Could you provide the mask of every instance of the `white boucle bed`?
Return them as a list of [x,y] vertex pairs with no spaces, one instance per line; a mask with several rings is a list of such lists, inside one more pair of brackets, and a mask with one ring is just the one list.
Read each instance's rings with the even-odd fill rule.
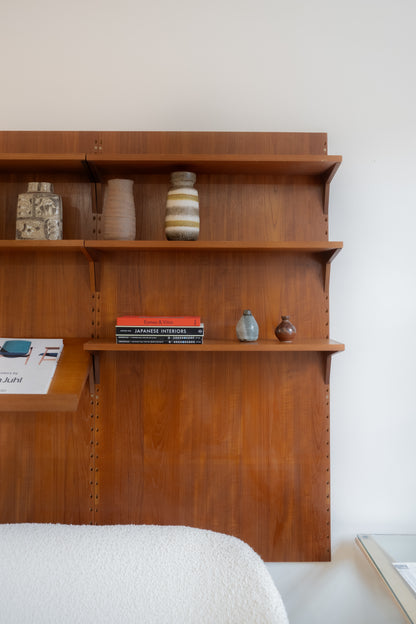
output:
[[106,526],[43,524],[0,524],[0,624],[228,624],[287,624],[288,620],[281,598],[263,561],[248,545],[236,538],[216,532],[179,526],[125,525]]

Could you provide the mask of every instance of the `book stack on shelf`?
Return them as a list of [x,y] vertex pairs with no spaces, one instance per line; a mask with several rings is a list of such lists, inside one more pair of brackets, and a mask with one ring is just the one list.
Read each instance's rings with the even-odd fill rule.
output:
[[204,336],[204,326],[199,317],[195,316],[122,316],[117,318],[116,331],[116,342],[119,344],[202,344]]

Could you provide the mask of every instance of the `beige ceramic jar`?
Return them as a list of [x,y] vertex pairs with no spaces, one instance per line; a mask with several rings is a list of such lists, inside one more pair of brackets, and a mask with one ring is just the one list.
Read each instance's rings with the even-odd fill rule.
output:
[[103,213],[103,238],[107,240],[134,240],[136,237],[136,217],[133,190],[133,180],[125,179],[109,179],[104,198]]

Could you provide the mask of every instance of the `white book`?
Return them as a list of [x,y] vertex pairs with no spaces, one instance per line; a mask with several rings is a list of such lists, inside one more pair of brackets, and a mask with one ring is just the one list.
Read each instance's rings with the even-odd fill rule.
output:
[[63,348],[63,339],[30,339],[0,338],[0,394],[43,394],[47,393]]

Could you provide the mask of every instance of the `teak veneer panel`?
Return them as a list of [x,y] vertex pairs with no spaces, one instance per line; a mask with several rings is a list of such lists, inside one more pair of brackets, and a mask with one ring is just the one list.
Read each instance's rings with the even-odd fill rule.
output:
[[0,523],[24,522],[46,522],[76,524],[87,524],[93,521],[93,495],[91,453],[91,427],[90,406],[91,400],[88,388],[88,384],[84,384],[78,404],[78,411],[52,411],[45,411],[38,405],[38,411],[19,411],[18,406],[11,412],[0,412]]
[[0,173],[15,173],[45,173],[49,175],[58,172],[75,173],[87,175],[88,171],[86,163],[85,154],[81,153],[77,154],[48,154],[12,153],[0,153]]
[[312,154],[323,155],[327,153],[327,133],[255,132],[176,132],[172,131],[166,132],[105,131],[97,133],[96,149],[90,151],[100,154],[158,154],[162,155],[171,154],[231,154],[235,155],[246,154]]
[[[319,355],[312,353],[261,354],[257,353],[106,353],[101,356],[101,375],[99,452],[100,494],[97,516],[98,523],[184,524],[221,531],[238,536],[251,544],[268,560],[313,560],[329,558],[328,444],[329,437],[327,393],[322,381]],[[130,417],[133,404],[136,418]]]
[[[91,456],[91,398],[87,381],[91,358],[83,348],[83,343],[93,335],[90,286],[88,263],[82,251],[84,242],[78,239],[59,241],[27,241],[3,240],[11,227],[7,221],[0,246],[0,282],[3,295],[0,310],[0,322],[3,337],[32,338],[64,338],[64,348],[48,393],[44,395],[5,395],[0,398],[0,522],[45,522],[88,523],[93,521],[91,468],[93,460]],[[3,192],[9,183],[0,184],[0,196],[4,198]],[[75,235],[78,222],[73,222]],[[72,227],[69,215],[67,226]],[[20,183],[12,182],[13,188]]]
[[[330,560],[329,377],[331,357],[345,347],[329,338],[329,267],[343,244],[328,241],[328,188],[342,157],[327,155],[326,133],[108,132],[0,132],[0,283],[3,295],[0,316],[3,335],[21,337],[62,337],[67,345],[74,338],[75,377],[88,372],[90,359],[93,363],[89,385],[76,380],[71,401],[53,403],[54,391],[29,412],[31,397],[21,397],[21,406],[4,403],[0,412],[0,522],[140,523],[183,524],[230,533],[245,540],[267,561]],[[132,314],[199,314],[206,326],[204,345],[115,345],[114,326],[117,315]],[[56,242],[14,241],[17,194],[25,191],[29,180],[52,181],[64,204],[64,240]],[[202,231],[196,243],[168,243],[164,235],[164,212],[171,168],[189,166],[196,170]],[[111,176],[133,178],[137,221],[136,242],[103,241],[100,226],[104,184]],[[251,345],[237,342],[234,327],[244,308],[251,308],[260,326],[259,342]],[[282,314],[290,314],[298,332],[294,344],[279,344],[273,334]],[[72,384],[64,366],[55,381],[62,396]],[[77,412],[65,411],[72,400],[79,401]]]

